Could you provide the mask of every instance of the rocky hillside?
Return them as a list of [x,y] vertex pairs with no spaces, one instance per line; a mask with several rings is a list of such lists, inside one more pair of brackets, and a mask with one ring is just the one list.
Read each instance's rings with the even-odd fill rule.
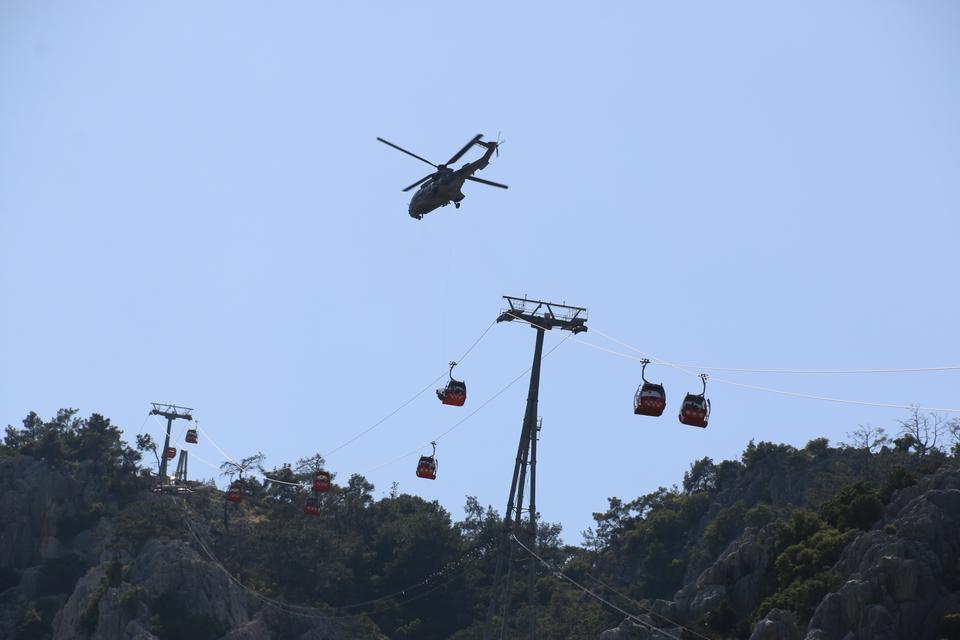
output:
[[[120,460],[134,461],[138,456],[119,442],[119,432],[100,416],[78,422],[71,412],[63,412],[50,424],[28,417],[26,433],[33,429],[43,436],[26,448],[38,456],[19,455],[8,449],[0,460],[0,505],[3,513],[0,543],[0,637],[25,639],[100,639],[223,638],[253,640],[281,637],[321,640],[382,637],[367,620],[331,619],[321,610],[304,608],[293,613],[270,604],[236,583],[220,566],[201,553],[199,544],[170,512],[174,497],[153,494],[155,479],[139,475],[134,468],[102,453],[113,446]],[[83,460],[74,459],[82,445],[76,438],[95,439],[87,444],[100,452]],[[197,492],[217,495],[215,488],[195,487]],[[17,440],[8,432],[7,445]]]
[[[20,638],[95,639],[222,638],[256,640],[280,636],[308,640],[331,640],[381,636],[368,625],[345,624],[342,620],[327,620],[320,610],[291,615],[273,609],[233,582],[229,576],[184,539],[186,532],[175,531],[140,541],[130,521],[130,506],[104,500],[81,465],[70,475],[34,458],[16,456],[0,460],[0,497],[5,515],[0,544],[4,589],[0,603],[0,637]],[[143,506],[163,511],[171,498],[146,491],[135,498]]]
[[[20,428],[9,427],[0,452],[0,637],[31,639],[91,638],[198,639],[481,638],[494,564],[493,543],[502,523],[496,511],[468,497],[463,521],[454,521],[440,505],[394,491],[376,500],[372,485],[357,474],[322,496],[319,517],[302,514],[311,476],[309,465],[283,465],[264,471],[289,484],[265,484],[250,478],[241,504],[227,503],[216,486],[194,483],[183,493],[156,493],[151,442],[138,437],[139,451],[129,447],[109,420],[96,414],[83,420],[64,410],[49,422],[29,415]],[[680,487],[664,488],[628,501],[612,497],[580,547],[561,544],[559,525],[540,522],[537,549],[550,569],[537,563],[538,638],[654,638],[835,640],[960,638],[960,474],[957,457],[912,436],[834,447],[821,438],[802,448],[751,441],[739,460],[693,462]],[[515,580],[494,625],[507,637],[525,637],[527,625],[526,580]],[[517,548],[511,566],[525,575],[530,558]]]
[[[746,452],[741,472],[725,488],[715,475],[711,486],[675,494],[676,512],[689,507],[685,502],[705,494],[711,502],[697,522],[689,526],[674,560],[688,558],[683,585],[670,596],[636,603],[643,613],[602,634],[604,640],[678,637],[813,640],[960,638],[960,473],[954,460],[934,450],[919,456],[908,443],[873,454],[853,449],[831,450],[822,442],[814,442],[805,451],[767,443]],[[625,587],[647,581],[642,553],[614,536],[600,554],[601,562],[620,561]],[[627,537],[636,524],[656,516],[655,509],[633,522],[620,523],[617,534]],[[711,549],[719,549],[719,554],[703,566]]]
[[[605,632],[603,639],[669,637],[657,634],[656,627],[680,636],[684,625],[698,620],[706,622],[708,636],[743,637],[746,631],[734,629],[734,621],[764,612],[748,637],[752,640],[798,639],[815,640],[842,640],[846,638],[957,638],[960,600],[960,470],[944,467],[915,485],[898,491],[869,530],[839,538],[844,543],[835,562],[829,557],[810,558],[823,572],[817,582],[807,582],[781,600],[797,608],[813,606],[812,615],[802,615],[776,607],[770,597],[789,562],[819,553],[813,538],[824,537],[823,528],[806,538],[807,544],[783,547],[781,523],[771,523],[761,528],[749,527],[731,542],[715,562],[668,600],[655,600],[649,613],[639,617],[648,627],[628,621],[622,629]],[[812,596],[821,583],[826,594]]]

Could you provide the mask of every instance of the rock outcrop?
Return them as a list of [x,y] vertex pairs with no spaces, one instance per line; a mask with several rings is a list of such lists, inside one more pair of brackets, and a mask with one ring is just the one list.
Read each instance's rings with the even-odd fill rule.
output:
[[[53,622],[53,640],[119,640],[123,638],[222,638],[226,640],[269,640],[277,635],[271,629],[268,611],[264,611],[264,599],[238,585],[220,566],[199,555],[190,545],[182,541],[153,539],[147,542],[133,558],[123,551],[106,551],[102,562],[84,576]],[[322,613],[314,612],[308,617],[298,617],[297,623],[302,632],[292,636],[310,640],[336,640],[377,636],[360,635],[357,629],[325,619]]]
[[[122,554],[105,553],[104,561],[81,579],[73,593],[54,621],[54,640],[80,640],[89,634],[93,638],[124,638],[129,625],[148,628],[150,615],[158,615],[160,628],[173,626],[182,631],[190,630],[218,637],[230,630],[242,627],[250,621],[248,596],[215,565],[201,560],[197,553],[183,541],[150,540],[134,559]],[[173,629],[166,629],[168,636]]]
[[845,549],[834,570],[848,579],[837,592],[828,594],[816,609],[809,625],[807,640],[841,640],[849,634],[859,638],[935,638],[944,615],[959,612],[956,592],[960,582],[960,471],[944,470],[934,476],[923,490],[917,487],[906,488],[890,505],[896,511],[883,529],[869,531],[860,536]]
[[801,636],[796,624],[794,617],[791,613],[775,608],[770,610],[764,618],[757,623],[749,640],[800,640]]
[[[845,580],[841,587],[823,598],[810,620],[795,620],[792,614],[774,608],[754,625],[751,640],[812,640],[899,639],[922,640],[945,637],[945,617],[949,617],[960,626],[960,469],[942,468],[939,472],[895,493],[886,508],[883,520],[848,544],[831,571]],[[655,600],[651,607],[651,619],[668,619],[684,624],[703,620],[711,614],[729,609],[740,619],[749,618],[775,587],[773,526],[744,530],[711,565],[675,594],[673,601]],[[607,632],[648,633],[622,627]],[[608,638],[635,637],[628,635],[612,635]]]
[[15,637],[18,628],[35,616],[34,626],[40,625],[39,618],[49,619],[64,603],[82,574],[97,561],[105,518],[117,508],[92,479],[90,464],[80,464],[68,475],[42,461],[25,456],[13,456],[0,460],[0,551],[0,637]]
[[[311,640],[333,640],[382,637],[367,626],[329,620],[318,610],[306,615],[293,615],[279,607],[270,608],[263,600],[237,584],[224,570],[185,541],[160,537],[151,539],[140,545],[117,543],[112,517],[122,509],[106,494],[85,462],[65,471],[24,455],[0,459],[0,507],[4,514],[0,530],[0,637],[51,637],[55,640],[100,640],[182,638],[245,640],[270,640],[278,636]],[[148,492],[144,500],[160,500]]]
[[0,467],[0,510],[4,515],[0,529],[0,567],[21,571],[74,552],[95,557],[92,533],[106,507],[102,502],[103,496],[85,481],[87,468],[79,464],[76,475],[68,476],[42,462],[24,455],[4,459]]
[[703,618],[708,613],[726,605],[740,616],[746,616],[753,612],[763,599],[774,579],[772,569],[773,529],[769,526],[759,530],[750,527],[728,546],[715,563],[702,572],[695,582],[687,585],[675,594],[673,603],[664,607],[673,612],[673,618],[684,622]]
[[658,629],[650,625],[640,625],[626,618],[618,627],[606,631],[601,634],[600,640],[668,640],[679,637],[681,630],[678,628]]

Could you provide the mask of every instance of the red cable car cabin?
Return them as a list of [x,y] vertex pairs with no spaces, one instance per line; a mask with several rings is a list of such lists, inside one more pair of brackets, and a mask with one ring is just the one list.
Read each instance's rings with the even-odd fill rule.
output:
[[666,406],[666,400],[664,387],[660,384],[648,383],[644,383],[636,392],[634,400],[634,411],[635,415],[655,416],[661,416]]
[[198,442],[198,433],[197,429],[188,429],[185,438],[186,443],[195,444]]
[[452,370],[456,363],[450,361],[450,378],[445,388],[436,391],[438,397],[444,405],[457,406],[463,406],[466,399],[466,387],[465,382],[458,380],[452,379]]
[[176,448],[171,446],[172,447],[166,447],[163,454],[163,459],[172,459],[176,457],[176,452],[177,452]]
[[421,456],[417,467],[416,474],[418,477],[432,480],[436,479],[437,466],[437,462],[435,458],[436,448],[436,442],[431,442],[433,449],[432,455],[428,456]]
[[232,481],[226,494],[226,499],[228,502],[237,503],[241,502],[244,491],[244,484],[242,478],[241,480]]
[[431,456],[421,456],[417,468],[416,473],[417,477],[434,480],[436,479],[437,465],[437,461]]
[[703,428],[707,428],[710,411],[710,401],[705,396],[705,387],[707,376],[705,373],[700,375],[703,385],[703,392],[699,394],[688,393],[685,397],[678,416],[681,423],[691,426]]
[[314,475],[312,485],[313,491],[316,493],[324,493],[329,491],[331,487],[331,478],[329,473],[323,470],[319,470]]
[[642,373],[643,384],[638,387],[634,400],[634,411],[635,415],[656,416],[662,415],[666,405],[666,399],[665,390],[662,384],[650,383],[645,379],[644,372],[646,366],[650,361],[644,358]]
[[320,515],[319,499],[316,497],[308,498],[308,499],[304,506],[303,512],[305,515],[316,516]]

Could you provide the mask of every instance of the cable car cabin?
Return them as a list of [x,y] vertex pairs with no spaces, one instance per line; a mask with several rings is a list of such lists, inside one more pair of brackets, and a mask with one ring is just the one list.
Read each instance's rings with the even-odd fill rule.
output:
[[319,516],[320,514],[319,500],[315,498],[310,498],[312,499],[308,499],[304,506],[303,513],[310,516]]
[[436,479],[437,465],[437,461],[431,456],[421,456],[416,472],[417,477],[434,480]]
[[666,405],[666,400],[665,391],[663,385],[654,383],[644,382],[637,390],[634,400],[634,411],[635,415],[656,416],[662,415]]
[[177,449],[174,447],[166,447],[163,454],[163,459],[172,459],[176,457]]
[[314,474],[312,486],[314,492],[319,493],[324,493],[329,491],[331,487],[331,478],[329,473],[321,469]]
[[685,398],[681,407],[679,415],[679,421],[684,424],[697,427],[705,428],[707,427],[710,410],[710,402],[702,395],[688,393]]
[[231,483],[226,494],[226,499],[228,502],[237,503],[241,502],[244,491],[244,485],[242,480],[238,480]]
[[445,388],[437,390],[437,396],[444,405],[457,406],[463,406],[466,398],[466,387],[465,382],[452,378],[452,370],[458,364],[452,360],[449,364],[449,380]]
[[463,406],[466,398],[466,384],[462,381],[451,379],[444,389],[438,389],[437,392],[438,397],[444,405],[457,406]]
[[196,429],[189,429],[186,434],[185,439],[186,443],[195,444],[198,442],[198,433]]

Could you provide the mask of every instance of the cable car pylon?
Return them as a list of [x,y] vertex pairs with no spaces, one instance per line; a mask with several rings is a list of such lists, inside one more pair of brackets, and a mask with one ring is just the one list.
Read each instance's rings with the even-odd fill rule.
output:
[[[538,427],[538,401],[541,364],[545,331],[555,328],[570,331],[574,334],[587,331],[587,310],[583,308],[523,298],[504,296],[508,307],[502,311],[496,322],[519,320],[527,323],[537,331],[534,354],[526,406],[499,544],[490,598],[483,633],[484,640],[491,640],[493,636],[493,619],[496,613],[504,564],[511,547],[510,536],[514,534],[514,526],[519,523],[522,509],[525,478],[529,465],[529,548],[536,550],[537,531],[536,512],[536,443]],[[532,560],[529,564],[528,591],[529,637],[533,640],[536,636],[536,600],[535,585],[537,565]]]
[[172,459],[176,454],[175,448],[170,456],[166,455],[171,450],[170,443],[171,430],[173,421],[177,419],[193,420],[192,413],[193,409],[172,404],[160,403],[152,403],[152,408],[149,415],[157,415],[165,417],[167,421],[164,445],[159,472],[161,487],[167,483],[167,463],[168,459]]

